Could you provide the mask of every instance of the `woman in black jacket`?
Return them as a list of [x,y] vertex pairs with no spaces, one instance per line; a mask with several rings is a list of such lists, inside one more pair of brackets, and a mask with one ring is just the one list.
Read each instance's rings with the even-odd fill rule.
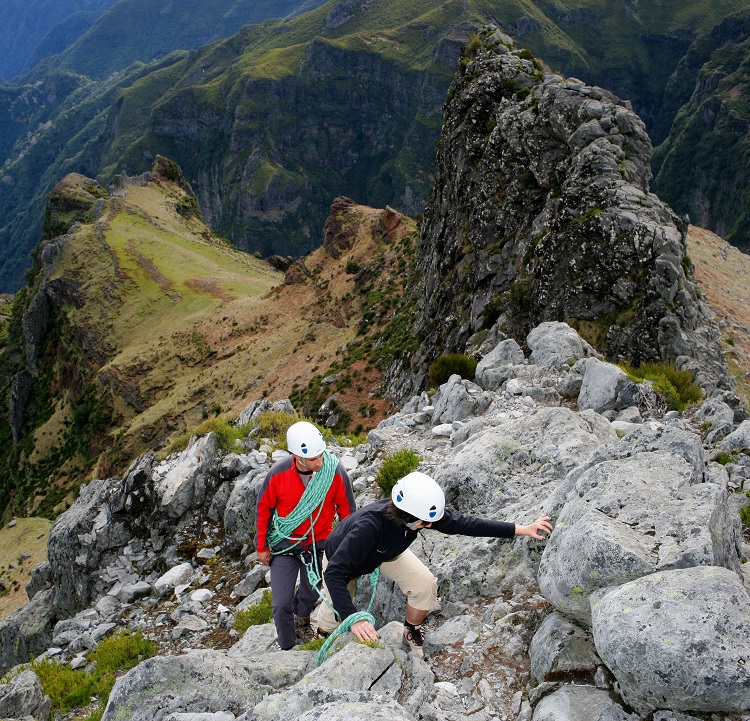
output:
[[[510,538],[516,535],[523,535],[542,540],[552,529],[549,516],[543,515],[527,526],[466,516],[445,508],[445,498],[442,489],[430,476],[414,471],[398,481],[392,489],[392,499],[372,503],[348,516],[338,525],[327,539],[324,563],[324,589],[336,613],[325,603],[321,603],[313,614],[313,622],[324,636],[338,627],[339,619],[344,619],[357,611],[352,600],[353,580],[370,573],[379,567],[381,574],[395,581],[407,597],[404,639],[414,652],[422,655],[423,635],[422,622],[437,600],[437,579],[409,549],[421,529],[430,528],[443,533],[482,537]],[[362,641],[377,641],[378,637],[375,629],[368,620],[360,620],[350,627],[355,636]]]

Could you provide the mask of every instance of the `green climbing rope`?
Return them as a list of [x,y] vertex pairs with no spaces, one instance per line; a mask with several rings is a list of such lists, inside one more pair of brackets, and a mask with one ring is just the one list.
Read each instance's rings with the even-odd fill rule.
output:
[[[375,617],[370,613],[375,597],[375,593],[380,573],[380,568],[376,568],[368,577],[372,588],[372,595],[366,611],[359,611],[352,614],[342,621],[340,625],[329,635],[319,652],[316,665],[320,666],[328,657],[330,648],[336,639],[348,631],[356,623],[362,620],[368,620],[374,627],[375,623]],[[324,602],[328,602],[321,593]]]
[[294,537],[292,532],[310,518],[310,534],[314,543],[313,527],[322,510],[324,501],[332,484],[338,464],[338,458],[325,450],[322,469],[313,474],[298,504],[288,516],[280,517],[275,513],[268,536],[268,544],[271,549],[283,540],[293,541],[292,545],[271,553],[285,553],[306,540],[308,536]]

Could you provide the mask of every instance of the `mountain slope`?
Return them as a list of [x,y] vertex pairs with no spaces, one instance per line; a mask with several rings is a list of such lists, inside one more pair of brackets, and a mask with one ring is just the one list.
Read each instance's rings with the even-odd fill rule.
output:
[[744,251],[750,250],[750,187],[746,170],[750,162],[750,80],[750,12],[743,12],[728,18],[686,56],[685,66],[674,82],[674,93],[692,94],[681,108],[664,143],[658,148],[655,157],[655,188],[679,213],[688,213],[693,222],[716,232]]
[[[119,177],[110,194],[85,176],[69,175],[51,193],[45,223],[46,239],[39,245],[30,285],[18,293],[0,365],[3,397],[11,397],[8,412],[0,417],[0,433],[3,439],[0,503],[7,514],[31,511],[49,515],[92,472],[101,477],[124,469],[140,451],[166,446],[222,412],[234,418],[249,402],[262,398],[277,400],[293,395],[298,408],[315,415],[323,401],[336,396],[322,420],[332,427],[376,423],[386,409],[386,402],[376,398],[381,372],[365,360],[348,362],[346,373],[321,384],[342,348],[384,321],[368,317],[368,329],[361,326],[365,310],[378,304],[363,287],[402,256],[401,240],[413,232],[413,223],[391,211],[387,213],[342,201],[328,231],[331,240],[283,274],[266,262],[238,251],[211,233],[201,221],[195,199],[173,162],[158,158],[154,172],[136,180]],[[397,296],[401,283],[396,283],[391,294],[380,288],[380,300]]]
[[149,62],[164,56],[177,49],[191,50],[236,33],[243,25],[262,22],[270,18],[285,18],[321,4],[323,0],[213,0],[210,4],[197,0],[186,0],[176,3],[166,0],[119,0],[110,9],[100,15],[93,25],[69,47],[64,48],[60,54],[43,61],[25,79],[32,82],[43,77],[51,70],[67,70],[96,79],[101,79],[138,61]]
[[[750,5],[746,0],[637,6],[591,0],[559,3],[535,3],[530,0],[471,0],[445,3],[347,0],[333,2],[285,22],[246,28],[236,35],[177,62],[134,85],[133,77],[148,72],[137,67],[103,85],[93,84],[66,104],[50,128],[26,127],[40,147],[20,140],[3,167],[3,176],[16,191],[3,201],[0,217],[11,219],[0,226],[0,252],[5,259],[0,281],[6,289],[15,289],[37,236],[31,209],[40,217],[43,199],[52,182],[71,170],[106,179],[125,166],[130,173],[145,170],[157,152],[173,157],[183,166],[211,226],[244,249],[301,254],[313,248],[312,229],[323,223],[330,200],[341,192],[373,205],[390,204],[412,214],[422,209],[434,165],[432,145],[441,123],[441,108],[459,48],[474,30],[492,20],[518,36],[537,56],[570,73],[629,97],[648,120],[657,113],[664,84],[696,33],[705,32],[729,12]],[[79,121],[70,127],[72,107]]]
[[56,24],[62,22],[79,12],[91,12],[99,15],[118,0],[4,0],[0,7],[0,76],[10,80],[22,72],[34,50]]

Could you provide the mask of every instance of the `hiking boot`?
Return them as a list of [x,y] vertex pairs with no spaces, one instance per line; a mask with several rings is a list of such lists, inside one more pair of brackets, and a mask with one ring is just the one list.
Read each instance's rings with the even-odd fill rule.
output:
[[403,632],[404,643],[410,648],[412,652],[419,656],[424,656],[423,648],[424,638],[424,631],[421,624],[413,625],[406,621],[404,624],[404,634]]
[[309,617],[295,617],[295,633],[297,641],[301,644],[305,644],[315,639],[316,637],[315,631],[311,626]]

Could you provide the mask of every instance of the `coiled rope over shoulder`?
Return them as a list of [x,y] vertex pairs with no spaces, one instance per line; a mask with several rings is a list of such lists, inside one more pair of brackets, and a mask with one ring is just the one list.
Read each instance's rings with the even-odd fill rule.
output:
[[[272,554],[285,553],[305,541],[309,534],[314,544],[314,534],[313,527],[322,511],[323,503],[332,484],[338,464],[337,457],[325,450],[321,470],[313,474],[299,502],[289,515],[281,518],[275,513],[268,536],[268,545],[271,549],[283,540],[293,541],[292,545],[275,551],[271,550]],[[310,519],[310,533],[299,537],[293,537],[293,531],[308,519]]]

